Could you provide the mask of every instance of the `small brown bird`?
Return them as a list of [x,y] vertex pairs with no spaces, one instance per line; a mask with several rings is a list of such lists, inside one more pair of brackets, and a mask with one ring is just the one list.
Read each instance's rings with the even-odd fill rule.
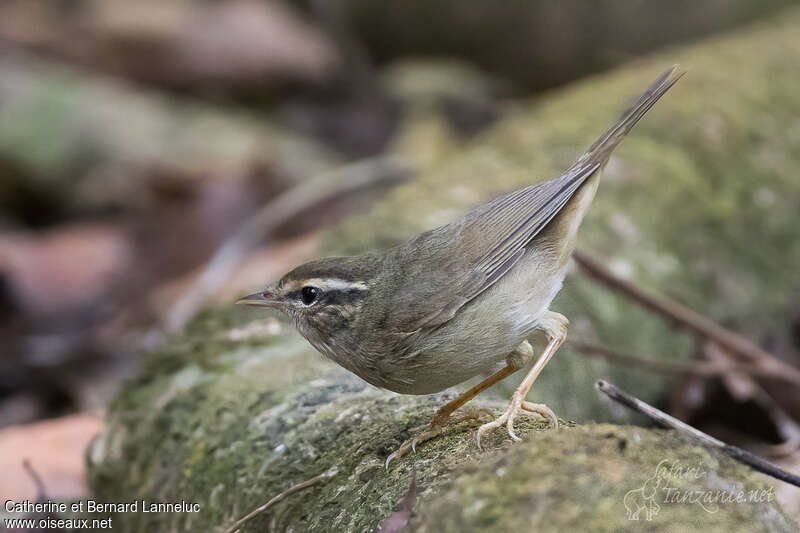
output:
[[534,353],[526,338],[535,330],[542,330],[550,341],[514,394],[508,408],[499,418],[478,428],[478,447],[482,433],[505,424],[512,440],[519,440],[512,427],[518,413],[542,415],[557,428],[557,416],[546,406],[525,401],[529,389],[566,337],[568,319],[548,308],[560,289],[579,227],[599,184],[599,173],[620,141],[668,89],[682,76],[676,65],[661,75],[637,100],[564,174],[553,180],[525,187],[473,208],[462,219],[426,232],[390,250],[357,256],[322,259],[299,266],[262,291],[243,298],[238,303],[275,308],[289,315],[302,335],[324,355],[375,386],[406,394],[432,394],[494,369],[498,363],[505,362],[504,367],[439,409],[426,430],[401,445],[387,460],[387,464],[424,441],[440,434],[444,425],[456,419],[452,413],[476,395],[522,368]]

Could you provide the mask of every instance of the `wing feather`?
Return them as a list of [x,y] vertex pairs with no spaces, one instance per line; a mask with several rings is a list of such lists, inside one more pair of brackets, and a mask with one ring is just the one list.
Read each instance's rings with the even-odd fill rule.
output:
[[[443,265],[440,273],[424,273],[434,280],[437,274],[441,276],[441,285],[428,294],[411,291],[416,297],[416,302],[404,302],[420,313],[409,313],[420,318],[410,325],[412,329],[436,327],[450,320],[460,308],[502,278],[524,256],[525,248],[560,211],[587,180],[601,170],[620,141],[656,102],[683,74],[674,66],[660,76],[612,126],[562,175],[556,179],[522,188],[476,208],[459,221],[421,236],[410,244],[408,249],[422,250],[424,254],[437,256],[438,264]],[[483,250],[475,249],[475,242],[488,243]],[[448,246],[448,240],[458,243],[454,246]],[[482,235],[480,239],[473,238],[478,234]]]

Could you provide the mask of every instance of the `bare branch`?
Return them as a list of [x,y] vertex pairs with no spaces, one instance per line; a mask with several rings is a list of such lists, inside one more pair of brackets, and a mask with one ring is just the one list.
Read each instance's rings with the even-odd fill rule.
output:
[[796,384],[796,380],[791,376],[775,373],[775,372],[750,363],[729,360],[725,361],[715,361],[670,362],[634,355],[617,348],[588,342],[567,340],[567,344],[583,355],[590,357],[603,359],[613,363],[659,373],[664,373],[682,375],[693,375],[706,377],[723,376],[729,372],[742,372],[753,376],[769,378],[786,381],[791,384]]
[[714,365],[706,362],[680,363],[675,363],[645,358],[624,353],[618,349],[591,343],[567,340],[567,345],[573,348],[583,355],[596,358],[601,358],[610,362],[638,368],[659,373],[682,374],[687,374],[703,376],[715,376],[720,374],[720,369]]
[[743,336],[720,325],[708,318],[669,298],[648,293],[632,282],[619,277],[593,257],[584,252],[576,250],[573,255],[576,261],[586,274],[598,281],[622,293],[643,307],[664,317],[681,327],[715,342],[733,354],[750,361],[772,377],[782,377],[789,380],[796,385],[800,385],[800,369],[786,363]]
[[620,389],[607,381],[599,380],[594,384],[597,389],[614,401],[632,410],[648,417],[660,425],[673,429],[694,439],[699,441],[706,446],[718,450],[739,462],[751,467],[755,470],[790,484],[800,487],[800,477],[776,466],[760,457],[740,448],[725,443],[667,414]]

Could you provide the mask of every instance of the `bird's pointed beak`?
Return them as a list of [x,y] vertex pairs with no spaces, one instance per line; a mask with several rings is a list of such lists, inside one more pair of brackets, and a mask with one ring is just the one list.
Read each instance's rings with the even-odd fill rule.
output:
[[235,303],[245,305],[262,307],[279,308],[280,303],[272,289],[268,288],[264,290],[264,291],[248,295],[237,300]]

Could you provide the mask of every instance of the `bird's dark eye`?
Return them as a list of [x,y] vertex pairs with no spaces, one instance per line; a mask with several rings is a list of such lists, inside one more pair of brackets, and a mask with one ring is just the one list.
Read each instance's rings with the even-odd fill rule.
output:
[[301,289],[301,299],[305,305],[309,305],[313,303],[318,297],[320,292],[318,288],[311,286],[306,286]]

